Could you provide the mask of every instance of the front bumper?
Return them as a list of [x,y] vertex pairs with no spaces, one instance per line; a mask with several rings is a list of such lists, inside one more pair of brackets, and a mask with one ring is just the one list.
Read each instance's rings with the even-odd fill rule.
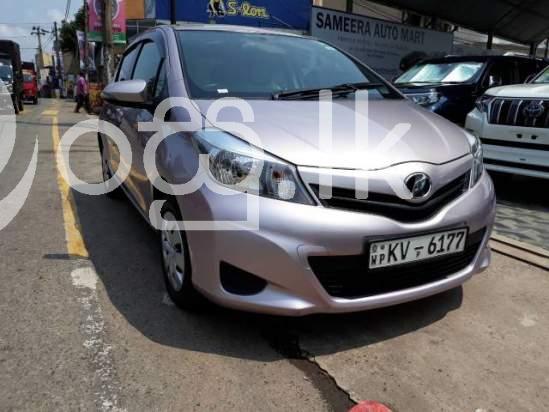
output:
[[475,109],[467,117],[466,128],[480,138],[483,144],[484,162],[488,170],[519,175],[549,179],[549,130],[545,128],[489,124],[486,115]]
[[37,95],[37,92],[33,90],[29,89],[25,89],[23,94],[23,98],[26,100],[32,100],[36,99]]
[[[485,172],[479,182],[459,198],[443,207],[438,213],[427,220],[415,223],[403,223],[380,216],[327,208],[301,205],[259,197],[259,230],[187,231],[193,269],[193,284],[207,297],[218,304],[242,310],[297,316],[315,313],[337,313],[358,311],[392,305],[425,297],[456,287],[490,264],[490,252],[487,245],[495,215],[495,198],[493,184]],[[361,254],[368,239],[401,237],[456,227],[467,227],[470,233],[485,229],[485,234],[472,261],[467,267],[440,280],[415,287],[372,296],[347,299],[330,296],[310,268],[308,256],[337,256]],[[245,201],[225,198],[221,203],[217,196],[206,189],[193,193],[193,199],[178,198],[184,220],[244,220]],[[266,280],[268,285],[259,293],[247,296],[238,295],[225,291],[220,280],[220,262],[227,263]]]

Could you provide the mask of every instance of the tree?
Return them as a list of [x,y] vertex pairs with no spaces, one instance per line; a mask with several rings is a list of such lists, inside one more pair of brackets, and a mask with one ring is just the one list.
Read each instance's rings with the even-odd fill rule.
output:
[[84,7],[83,5],[76,13],[73,20],[68,22],[64,20],[60,29],[60,47],[63,52],[71,52],[74,56],[78,56],[78,43],[77,38],[76,31],[83,31],[85,27],[85,18]]

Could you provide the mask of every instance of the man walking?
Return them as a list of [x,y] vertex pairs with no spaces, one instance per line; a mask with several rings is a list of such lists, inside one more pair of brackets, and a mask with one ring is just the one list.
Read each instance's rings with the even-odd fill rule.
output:
[[74,112],[78,114],[80,109],[83,105],[88,114],[92,113],[91,112],[89,105],[88,85],[83,72],[80,72],[76,84],[76,98],[77,104]]

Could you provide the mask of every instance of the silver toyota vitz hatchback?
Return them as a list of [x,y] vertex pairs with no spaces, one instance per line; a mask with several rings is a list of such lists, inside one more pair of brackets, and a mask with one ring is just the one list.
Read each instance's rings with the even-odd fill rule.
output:
[[[490,264],[489,238],[495,214],[494,186],[483,167],[481,143],[461,128],[407,100],[385,80],[355,58],[322,41],[289,33],[222,25],[160,26],[135,38],[122,57],[114,81],[104,89],[101,119],[123,132],[132,154],[106,133],[98,133],[104,177],[110,196],[123,192],[152,226],[158,229],[162,268],[168,293],[178,306],[188,308],[198,305],[203,298],[236,309],[287,315],[351,312],[401,303],[439,293],[458,286]],[[154,129],[141,124],[185,124],[198,117],[202,125],[195,130],[173,128],[159,141]],[[252,131],[253,139],[231,129],[236,122]],[[156,174],[147,165],[147,154],[152,153]],[[174,103],[157,113],[167,98],[177,98]],[[118,178],[117,169],[126,167],[128,177]]]

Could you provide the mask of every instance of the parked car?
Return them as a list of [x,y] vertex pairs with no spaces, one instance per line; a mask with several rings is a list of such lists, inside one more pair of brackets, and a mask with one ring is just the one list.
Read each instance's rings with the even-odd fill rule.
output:
[[29,71],[24,69],[23,73],[24,83],[24,99],[33,103],[34,104],[38,104],[38,85],[36,75]]
[[29,101],[34,104],[38,104],[38,97],[39,91],[37,75],[36,68],[34,62],[22,62],[23,80],[24,81],[23,88],[23,96],[25,101]]
[[476,99],[484,93],[488,88],[511,84],[523,83],[528,77],[537,73],[548,64],[542,60],[517,56],[450,56],[423,60],[394,80],[394,84],[402,92],[418,104],[456,123],[463,125],[467,115],[474,107]]
[[490,89],[478,99],[474,110],[468,115],[465,127],[481,139],[484,149],[484,160],[487,168],[494,171],[549,179],[549,68],[546,68],[532,80],[525,84],[499,87]]
[[[415,105],[364,64],[324,42],[303,36],[260,29],[218,25],[190,25],[176,27],[162,26],[137,36],[124,53],[114,81],[102,92],[105,103],[100,118],[118,127],[128,137],[133,155],[133,164],[108,135],[98,135],[105,182],[110,182],[119,166],[131,164],[130,176],[119,186],[150,224],[150,206],[154,200],[165,200],[161,212],[163,219],[158,240],[167,292],[180,307],[194,307],[202,295],[217,303],[239,309],[289,315],[359,311],[414,300],[458,286],[490,264],[490,251],[487,244],[496,211],[493,184],[483,169],[481,146],[476,138],[459,127]],[[208,184],[186,195],[169,195],[155,188],[144,169],[144,148],[153,132],[138,131],[137,122],[150,122],[160,101],[173,96],[188,97],[205,125],[202,130],[171,134],[160,143],[155,155],[159,174],[158,183],[188,184],[199,168],[200,154],[210,159],[202,176]],[[246,124],[255,130],[262,141],[261,148],[222,128],[215,128],[208,109],[220,97],[242,98],[253,110],[255,122]],[[366,161],[358,166],[350,164],[348,154],[355,151],[354,122],[357,112],[369,116],[369,147],[377,147],[395,126],[406,122],[411,128],[393,148],[375,155],[376,167]],[[330,89],[334,95],[332,151],[328,157],[318,146],[319,126],[318,102],[321,89]],[[175,230],[168,222],[184,219],[184,227],[195,221],[234,221],[234,230]],[[240,221],[246,216],[248,195],[258,202],[259,230],[248,230]],[[163,119],[173,122],[187,122],[190,112],[172,108]],[[354,107],[357,90],[369,90],[368,111]],[[368,199],[355,196],[355,182],[368,178]],[[241,112],[224,108],[222,121],[242,122]],[[334,183],[331,198],[320,195],[326,190],[320,175],[330,175]],[[250,184],[249,175],[258,177],[258,185]],[[252,171],[261,159],[264,163],[259,172]],[[222,188],[232,196],[217,193]],[[398,191],[387,182],[392,178]]]

